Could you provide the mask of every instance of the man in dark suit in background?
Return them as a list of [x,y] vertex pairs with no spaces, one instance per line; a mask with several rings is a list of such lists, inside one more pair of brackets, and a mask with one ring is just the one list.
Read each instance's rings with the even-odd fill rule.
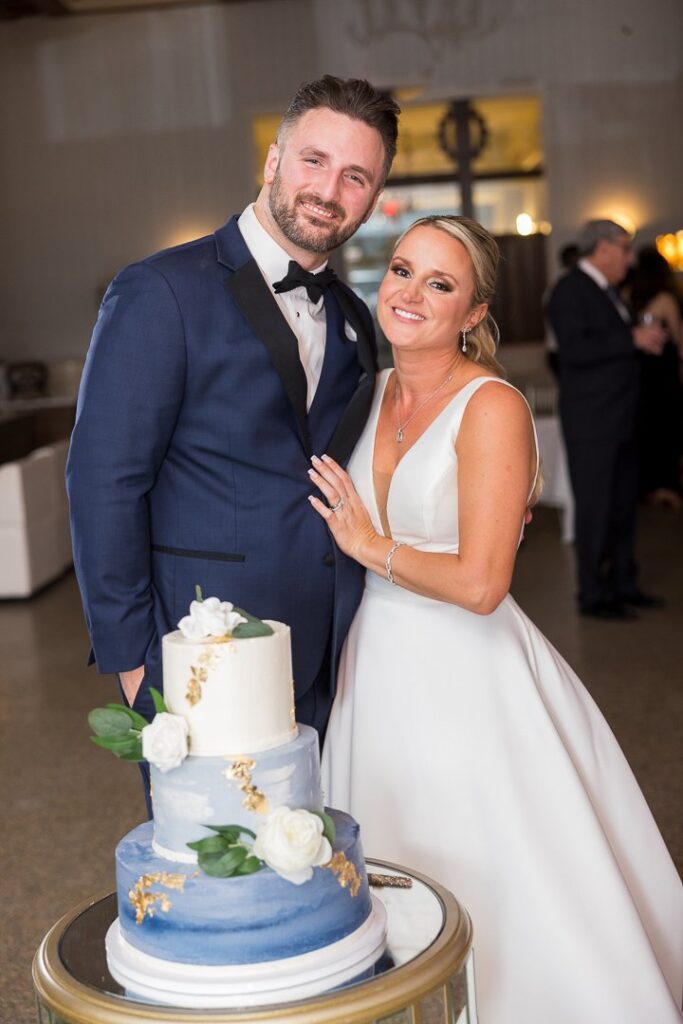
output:
[[325,524],[308,504],[310,456],[327,452],[344,463],[363,429],[371,403],[377,362],[372,322],[368,309],[324,266],[329,253],[349,238],[372,213],[396,152],[398,106],[366,82],[327,77],[301,87],[285,115],[265,165],[263,187],[255,203],[212,235],[155,255],[122,270],[105,295],[86,362],[67,470],[75,563],[95,662],[100,672],[118,674],[127,701],[148,718],[153,712],[148,686],[161,687],[161,639],[187,611],[198,583],[205,593],[291,625],[298,720],[324,730],[334,694],[335,662],[361,596],[362,572],[334,546]]
[[548,315],[558,344],[560,413],[575,501],[575,528],[580,612],[598,618],[623,620],[637,617],[633,607],[653,607],[661,602],[638,589],[634,551],[637,493],[636,423],[639,388],[637,349],[657,354],[662,351],[664,332],[657,326],[632,326],[630,314],[616,290],[632,262],[632,238],[621,226],[607,219],[587,222],[577,240],[580,257],[576,266],[557,283],[549,300]]

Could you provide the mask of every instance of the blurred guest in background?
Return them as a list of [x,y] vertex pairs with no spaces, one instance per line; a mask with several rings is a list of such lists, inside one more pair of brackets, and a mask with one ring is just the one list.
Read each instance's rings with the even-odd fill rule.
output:
[[[545,327],[546,364],[556,378],[559,376],[559,361],[557,340],[547,315],[548,302],[554,286],[554,284],[544,292],[543,303]],[[560,278],[576,266],[579,256],[577,244],[573,242],[565,245],[558,251],[558,257],[561,269]]]
[[682,507],[679,470],[683,398],[679,369],[683,355],[683,322],[678,291],[674,275],[667,262],[653,245],[640,248],[636,263],[629,276],[626,292],[636,319],[641,323],[659,323],[667,334],[661,356],[655,356],[646,351],[639,352],[641,371],[641,395],[638,434],[640,489],[651,501],[678,509]]
[[617,291],[633,260],[631,237],[621,226],[610,220],[593,220],[584,225],[577,240],[580,257],[576,267],[557,282],[549,302],[548,315],[558,343],[560,382],[559,406],[575,502],[575,528],[580,612],[597,618],[622,620],[636,618],[634,607],[655,607],[662,603],[638,588],[634,555],[636,509],[638,490],[636,430],[639,399],[638,349],[659,356],[667,335],[658,324],[632,326],[630,313]]

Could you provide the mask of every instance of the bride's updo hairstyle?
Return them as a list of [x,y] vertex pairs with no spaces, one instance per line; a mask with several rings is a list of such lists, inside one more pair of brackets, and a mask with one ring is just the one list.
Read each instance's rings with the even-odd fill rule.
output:
[[[418,219],[399,238],[394,248],[394,253],[402,240],[417,227],[426,226],[435,228],[444,232],[459,241],[465,248],[472,262],[474,282],[473,307],[483,303],[490,304],[495,293],[496,275],[500,253],[495,239],[477,222],[464,216],[436,215]],[[466,357],[500,376],[505,377],[505,371],[495,356],[499,338],[498,326],[488,310],[481,322],[467,333]]]

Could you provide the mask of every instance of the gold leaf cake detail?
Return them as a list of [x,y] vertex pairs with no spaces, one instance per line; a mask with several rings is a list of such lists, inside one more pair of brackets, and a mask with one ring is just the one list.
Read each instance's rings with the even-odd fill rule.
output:
[[357,896],[361,883],[361,879],[354,864],[350,861],[343,852],[339,851],[333,855],[330,861],[323,865],[323,868],[331,870],[342,888],[349,888],[352,897]]
[[256,760],[244,757],[232,759],[231,767],[225,770],[224,774],[227,779],[237,781],[244,796],[242,804],[246,809],[258,814],[268,814],[270,809],[267,798],[252,782],[252,773],[256,766]]
[[[199,703],[202,697],[202,687],[208,680],[209,670],[217,664],[219,657],[215,647],[208,646],[199,657],[197,666],[191,666],[191,677],[188,681],[187,685],[186,700],[192,707]],[[211,638],[214,644],[232,642],[230,637]]]
[[161,891],[151,892],[151,885],[161,885],[176,891],[183,891],[188,876],[184,874],[179,874],[164,872],[157,872],[142,875],[129,892],[129,900],[136,912],[136,924],[140,925],[146,916],[153,917],[158,909],[166,913],[173,907],[167,892]]

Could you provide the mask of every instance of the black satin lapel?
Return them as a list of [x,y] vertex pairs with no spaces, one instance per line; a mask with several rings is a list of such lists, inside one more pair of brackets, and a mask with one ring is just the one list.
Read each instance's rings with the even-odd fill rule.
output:
[[369,334],[366,326],[346,288],[339,282],[334,282],[330,287],[344,317],[356,331],[358,359],[361,366],[364,371],[357,388],[342,415],[332,438],[327,448],[327,453],[339,463],[345,464],[350,456],[366,423],[372,404],[377,367],[376,348],[373,337]]
[[236,303],[267,350],[295,412],[303,445],[308,455],[312,454],[307,421],[307,384],[304,370],[299,357],[297,339],[286,322],[255,261],[252,259],[236,270],[226,281],[226,286]]
[[345,288],[340,282],[336,281],[330,285],[330,289],[338,303],[344,317],[348,321],[355,331],[357,336],[358,358],[361,365],[368,377],[374,380],[377,370],[376,347],[353,301]]
[[373,398],[375,379],[364,374],[357,388],[342,415],[332,438],[327,447],[327,453],[340,464],[344,465],[350,456],[361,434],[369,416]]

